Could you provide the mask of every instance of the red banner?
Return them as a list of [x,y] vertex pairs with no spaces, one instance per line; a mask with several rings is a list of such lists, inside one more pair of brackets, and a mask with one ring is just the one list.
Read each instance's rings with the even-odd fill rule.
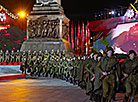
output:
[[82,40],[81,45],[81,54],[84,55],[84,47],[85,35],[84,26],[84,22],[82,22],[82,26],[81,31],[82,38],[81,42]]
[[71,24],[71,41],[72,49],[74,49],[74,38],[73,25],[73,21]]
[[89,26],[89,22],[87,20],[86,33],[86,54],[89,54],[90,46],[90,33]]
[[76,28],[76,24],[75,26],[75,54],[77,51],[77,39]]
[[77,39],[77,54],[80,54],[80,36],[81,38],[80,33],[80,23],[78,21],[78,26]]

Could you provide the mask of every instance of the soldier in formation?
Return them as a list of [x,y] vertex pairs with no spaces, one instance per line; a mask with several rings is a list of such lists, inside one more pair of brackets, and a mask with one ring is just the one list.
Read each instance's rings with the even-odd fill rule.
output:
[[[97,52],[93,52],[89,55],[79,56],[67,55],[65,51],[66,50],[61,51],[58,49],[55,51],[53,48],[49,53],[47,49],[44,50],[46,51],[35,51],[37,50],[32,51],[30,50],[26,51],[25,49],[21,52],[18,50],[16,51],[12,50],[11,52],[7,50],[6,49],[5,54],[1,49],[0,52],[0,63],[6,62],[7,64],[11,62],[14,63],[14,62],[21,63],[21,68],[22,73],[29,74],[34,77],[47,77],[58,78],[62,80],[66,80],[66,81],[78,86],[85,90],[86,94],[90,96],[90,100],[97,102],[111,102],[111,100],[115,100],[116,92],[124,92],[125,96],[123,102],[134,102],[135,95],[137,94],[138,78],[138,62],[136,56],[136,52],[132,50],[131,49],[127,55],[125,55],[125,61],[121,62],[120,57],[116,54],[114,54],[114,50],[110,47],[109,46],[105,52],[106,53]],[[119,87],[123,87],[124,88],[119,88]],[[121,83],[120,85],[118,84]]]

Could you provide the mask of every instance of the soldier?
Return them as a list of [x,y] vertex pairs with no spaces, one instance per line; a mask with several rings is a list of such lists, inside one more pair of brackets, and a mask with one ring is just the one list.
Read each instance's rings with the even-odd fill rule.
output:
[[[99,76],[100,76],[100,74],[96,68],[96,66],[97,66],[98,62],[100,62],[101,58],[103,57],[102,53],[99,52],[97,56],[97,58],[95,58],[95,56],[94,56],[95,64],[92,65],[92,66],[95,66],[93,67],[93,72],[95,73],[93,74],[94,78],[92,78],[92,81],[93,81],[93,79],[96,79],[94,80],[94,89],[93,91],[95,95],[94,97],[95,102],[101,102],[101,99],[102,99],[102,82],[100,81]],[[96,59],[96,60],[95,59]]]
[[82,57],[78,56],[75,62],[76,71],[77,75],[76,73],[76,79],[75,77],[76,81],[76,85],[77,83],[79,86],[80,78],[80,74],[81,76],[80,71],[81,62],[81,58]]
[[22,71],[22,75],[24,71],[26,75],[26,70],[28,66],[27,65],[27,58],[25,57],[22,58],[21,66],[20,70]]
[[45,51],[43,55],[43,57],[48,59],[50,54],[49,53],[47,49],[45,49]]
[[86,64],[89,62],[87,61],[86,60],[86,56],[84,55],[81,60],[80,63],[80,74],[79,85],[82,89],[86,88],[86,84],[85,80],[86,76],[85,78],[86,74],[85,76],[86,72],[85,70]]
[[10,55],[8,50],[6,50],[5,54],[5,58],[4,62],[6,62],[8,64],[10,60]]
[[54,49],[52,49],[50,54],[50,58],[48,59],[50,59],[49,64],[49,70],[50,78],[53,74],[53,77],[55,77],[54,70],[55,72],[55,61],[56,63],[55,58],[55,54]]
[[93,86],[94,82],[93,84],[94,80],[92,81],[90,80],[94,78],[95,80],[94,69],[96,67],[97,63],[97,52],[96,52],[92,55],[95,57],[89,58],[89,61],[87,65],[86,64],[86,69],[88,78],[86,84],[87,85],[86,88],[86,94],[88,94],[89,95],[90,93],[90,98],[92,101],[93,93]]
[[48,76],[48,70],[49,66],[48,65],[49,61],[49,57],[50,55],[47,49],[46,48],[43,56],[43,58],[44,58],[42,63],[43,65],[43,76],[49,77]]
[[[103,74],[104,78],[102,81],[103,95],[103,102],[106,102],[106,99],[108,99],[108,102],[111,102],[111,100],[115,86],[115,80],[116,80],[119,78],[115,79],[115,75],[118,76],[117,73],[116,69],[115,71],[116,65],[113,65],[117,62],[116,60],[114,56],[113,57],[114,49],[113,51],[112,47],[108,47],[106,54],[108,55],[104,56],[98,64],[97,67],[98,72],[101,74]],[[110,67],[113,66],[110,72],[107,72],[108,69],[109,71],[109,67]]]
[[138,80],[137,78],[138,76],[138,66],[135,71],[134,69],[133,71],[129,76],[128,72],[132,70],[133,67],[137,66],[138,63],[136,58],[135,55],[136,57],[136,52],[134,50],[130,50],[128,54],[128,58],[122,63],[121,67],[122,71],[121,71],[124,77],[128,77],[127,78],[124,82],[124,85],[126,90],[125,97],[123,101],[124,102],[128,102],[128,98],[130,98],[129,102],[134,102],[135,95],[136,95],[137,88],[138,82],[137,84]]
[[37,54],[36,50],[34,50],[32,56],[31,67],[31,71],[30,75],[32,76],[35,75],[37,63]]
[[55,55],[55,64],[54,65],[55,69],[54,73],[54,77],[58,78],[62,76],[59,75],[61,75],[60,70],[61,72],[61,65],[60,67],[61,61],[60,63],[61,55],[60,50],[58,48]]
[[4,62],[4,54],[2,50],[0,50],[0,64]]
[[77,76],[77,72],[78,62],[78,58],[74,56],[72,63],[73,65],[72,64],[73,68],[73,76],[72,74],[73,78],[73,84],[76,85],[77,83],[77,79],[78,81]]
[[16,62],[19,63],[21,62],[21,54],[19,50],[17,50],[15,57],[16,55]]
[[43,63],[41,63],[43,59],[43,54],[41,49],[38,54],[38,66],[39,64],[38,69],[38,76],[41,76],[42,70],[43,72],[42,64]]
[[31,67],[33,66],[31,66],[32,54],[31,50],[29,48],[27,55],[28,55],[27,58],[28,69],[27,72],[30,73],[31,71]]
[[12,50],[10,56],[10,62],[14,63],[15,61],[15,55],[14,50]]

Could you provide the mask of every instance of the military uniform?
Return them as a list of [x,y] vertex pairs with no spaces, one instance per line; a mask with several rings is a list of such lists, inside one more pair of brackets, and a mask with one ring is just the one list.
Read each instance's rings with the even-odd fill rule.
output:
[[2,50],[0,50],[0,63],[3,63],[4,61],[4,54]]
[[[105,102],[106,98],[107,98],[110,102],[114,91],[115,85],[115,80],[116,82],[115,78],[116,72],[115,70],[111,70],[110,73],[106,73],[109,75],[105,76],[105,77],[102,81],[103,95],[103,99],[104,101],[102,102]],[[110,56],[112,57],[104,56],[98,64],[97,67],[98,72],[101,74],[104,72],[111,66],[118,61],[114,58],[116,57]],[[111,50],[113,54],[113,49],[109,47],[107,51],[107,52]]]
[[27,57],[28,70],[27,71],[29,74],[31,71],[31,66],[32,68],[31,64],[32,56],[31,50],[28,50]]
[[12,50],[10,56],[10,62],[14,63],[15,61],[15,55],[14,50]]
[[32,55],[31,66],[31,74],[30,72],[31,76],[35,75],[37,64],[37,56],[38,56],[36,51],[34,51]]
[[87,62],[85,58],[85,56],[81,59],[80,64],[80,73],[79,86],[82,88],[86,88],[86,84],[85,80],[86,76],[85,73],[86,75],[85,70],[87,69],[85,69]]
[[19,50],[18,49],[15,56],[16,58],[15,62],[20,63],[21,61],[21,54]]
[[50,54],[49,63],[48,68],[49,66],[48,71],[49,69],[50,78],[53,74],[54,76],[55,66],[55,54],[54,49],[52,49]]
[[49,54],[47,50],[45,50],[43,57],[44,57],[42,62],[43,72],[43,76],[46,76],[47,78],[48,74],[48,68],[49,58]]
[[22,59],[20,70],[21,70],[23,74],[24,71],[26,75],[26,70],[28,67],[27,63],[27,59],[28,58],[24,57]]
[[[129,75],[127,79],[125,80],[124,85],[126,89],[125,97],[124,102],[127,102],[128,98],[130,98],[130,102],[134,102],[134,99],[136,94],[138,82],[138,66],[135,71],[130,75]],[[138,64],[137,60],[135,57],[132,61],[130,58],[128,58],[122,63],[121,67],[122,73],[127,73],[134,67]],[[134,52],[132,51],[132,53],[136,53]]]
[[4,63],[5,62],[8,64],[10,61],[10,55],[8,50],[6,50],[5,55]]

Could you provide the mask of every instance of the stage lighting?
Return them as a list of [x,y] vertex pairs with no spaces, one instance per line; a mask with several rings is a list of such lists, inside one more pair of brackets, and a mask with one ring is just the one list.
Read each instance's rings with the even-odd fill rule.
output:
[[111,14],[114,15],[115,13],[115,11],[111,11]]
[[22,18],[26,17],[26,13],[24,11],[20,11],[18,14],[18,16],[20,16]]
[[116,14],[115,13],[115,11],[111,11],[110,10],[109,15],[113,14],[112,15]]

